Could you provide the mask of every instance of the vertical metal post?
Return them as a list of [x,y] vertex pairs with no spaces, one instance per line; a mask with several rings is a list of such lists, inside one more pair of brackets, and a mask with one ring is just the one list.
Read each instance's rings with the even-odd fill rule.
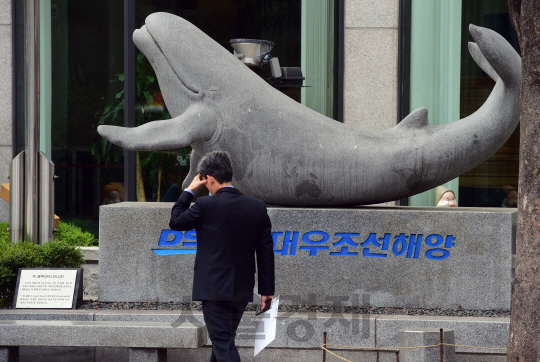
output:
[[[326,348],[327,338],[327,332],[324,332],[323,335],[323,347]],[[323,357],[322,361],[325,362],[326,360],[326,351],[327,350],[323,349]]]
[[24,192],[25,186],[24,182],[25,178],[24,172],[25,160],[25,151],[21,151],[11,162],[10,167],[9,212],[9,238],[11,242],[15,243],[24,238],[25,229],[24,216],[25,218],[24,207]]
[[443,337],[443,330],[444,329],[440,328],[440,362],[443,362],[444,354]]
[[[135,10],[136,0],[124,0],[124,127],[136,127],[136,121],[135,104],[136,98],[136,57],[135,46],[132,38],[135,27]],[[136,194],[136,152],[124,150],[124,201],[137,201]]]
[[345,0],[336,0],[338,8],[337,10],[338,14],[337,29],[337,41],[335,42],[336,46],[335,45],[337,59],[336,63],[337,67],[337,80],[336,103],[337,120],[343,123],[345,119],[344,116],[344,83],[345,61],[345,52],[344,48],[345,38]]
[[396,354],[396,362],[399,362],[399,351],[397,351]]
[[54,163],[50,161],[40,150],[39,155],[39,204],[40,208],[39,217],[39,243],[42,245],[54,239],[54,178],[55,180],[54,171]]
[[24,4],[25,38],[25,152],[25,199],[24,203],[25,215],[25,223],[26,227],[24,239],[33,242],[38,242],[37,237],[39,232],[38,227],[38,215],[39,211],[38,198],[38,166],[37,153],[40,148],[39,138],[40,94],[39,95],[40,84],[39,80],[40,68],[39,7],[39,0],[25,0]]

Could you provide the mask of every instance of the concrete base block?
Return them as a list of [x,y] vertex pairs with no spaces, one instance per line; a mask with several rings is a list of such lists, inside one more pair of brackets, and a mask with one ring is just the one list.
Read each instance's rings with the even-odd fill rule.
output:
[[[259,362],[295,362],[318,361],[322,361],[322,349],[305,349],[299,348],[291,349],[267,347],[256,356],[253,356],[254,348],[237,347],[242,361]],[[169,349],[168,362],[209,362],[211,354],[211,347],[207,346],[202,348],[189,350]],[[377,352],[352,351],[335,351],[339,356],[355,362],[377,362]],[[326,361],[339,361],[338,358],[327,354]]]
[[[400,347],[411,347],[437,345],[440,341],[440,330],[436,328],[412,328],[399,331]],[[400,351],[400,360],[403,362],[440,362],[440,346],[435,347],[412,349],[404,349]],[[455,347],[451,346],[444,346],[444,362],[456,362],[455,351]],[[443,330],[443,343],[455,344],[454,331],[452,330]]]
[[41,347],[20,347],[19,362],[71,362],[75,361],[80,362],[87,362],[102,361],[94,358],[94,347]]
[[[340,209],[293,208],[269,207],[268,213],[272,223],[276,269],[276,290],[284,304],[294,304],[432,308],[457,308],[486,310],[510,308],[511,294],[512,246],[517,215],[516,209],[485,208],[373,207]],[[168,223],[173,203],[124,202],[100,207],[99,300],[103,302],[140,302],[163,301],[185,302],[191,299],[195,255],[191,243],[186,246],[184,234],[170,234]],[[321,243],[317,249],[313,249],[313,242]]]
[[138,348],[131,348],[129,355],[129,362],[167,362],[167,349],[160,349]]
[[0,347],[0,362],[18,362],[19,360],[19,347]]
[[481,354],[461,353],[456,353],[456,362],[506,362],[507,358],[506,354],[494,355]]
[[83,277],[83,283],[84,287],[83,294],[83,300],[97,300],[98,298],[99,267],[98,263],[99,261],[99,247],[80,247],[80,249],[83,254],[85,262],[86,263],[81,266],[84,270]]

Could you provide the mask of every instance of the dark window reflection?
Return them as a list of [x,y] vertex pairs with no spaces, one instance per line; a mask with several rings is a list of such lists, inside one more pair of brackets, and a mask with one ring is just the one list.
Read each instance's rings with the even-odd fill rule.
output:
[[59,177],[55,185],[55,212],[63,221],[72,222],[97,234],[99,204],[106,195],[102,195],[108,184],[115,183],[117,189],[121,189],[123,181],[123,157],[106,161],[103,152],[95,144],[100,145],[100,140],[96,130],[99,118],[107,104],[111,103],[123,85],[109,82],[115,75],[123,72],[123,3],[119,1],[96,0],[91,2],[81,1],[52,0],[51,8],[52,38],[52,115],[51,123],[52,133],[52,159],[56,166],[56,173]]
[[[489,76],[480,69],[469,54],[467,46],[468,42],[473,40],[468,30],[469,23],[492,29],[503,36],[519,51],[518,39],[510,21],[506,0],[490,0],[488,1],[463,1],[461,68],[460,118],[463,118],[475,112],[485,101],[489,95],[495,83]],[[519,163],[519,124],[515,131],[502,148],[485,162],[459,177],[459,184],[460,206],[489,207],[516,207]]]
[[[123,53],[123,1],[111,0],[79,1],[51,0],[51,67],[52,72],[51,157],[59,177],[55,185],[55,212],[64,221],[73,223],[98,235],[98,214],[100,205],[123,200],[123,150],[100,139],[96,130],[99,123],[123,125]],[[301,1],[267,0],[138,0],[136,9],[137,27],[142,26],[147,15],[159,11],[169,12],[186,18],[231,52],[229,40],[233,38],[252,38],[273,40],[276,44],[274,54],[279,57],[282,66],[300,66],[300,41]],[[139,174],[138,180],[147,201],[175,201],[181,189],[181,183],[189,168],[189,148],[154,153],[140,152],[138,159]],[[137,94],[137,123],[142,124],[150,121],[170,118],[156,82],[145,87],[149,94]],[[22,16],[22,1],[17,1],[17,43],[17,150],[24,149],[24,119],[22,89],[23,49]],[[152,75],[153,71],[144,58],[139,58],[138,74]],[[300,90],[294,88],[286,94],[300,101]]]

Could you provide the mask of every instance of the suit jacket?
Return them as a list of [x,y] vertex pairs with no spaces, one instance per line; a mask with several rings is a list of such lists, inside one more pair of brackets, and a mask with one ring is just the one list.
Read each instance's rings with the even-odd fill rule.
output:
[[262,295],[274,295],[274,254],[270,220],[268,216],[265,203],[257,199],[245,196],[235,188],[223,187],[213,196],[200,198],[190,207],[193,196],[184,190],[171,211],[170,229],[182,231],[195,229],[197,237],[197,251],[194,265],[193,300],[252,301],[256,258],[258,277],[258,292]]

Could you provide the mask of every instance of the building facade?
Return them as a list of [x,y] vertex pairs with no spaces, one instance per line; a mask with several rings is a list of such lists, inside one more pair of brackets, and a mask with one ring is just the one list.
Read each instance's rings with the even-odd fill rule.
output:
[[[169,117],[151,68],[143,57],[133,50],[132,72],[125,65],[130,40],[124,34],[130,21],[134,29],[143,25],[146,15],[158,11],[171,12],[186,18],[232,52],[227,40],[235,38],[267,39],[276,43],[274,51],[283,66],[301,66],[309,88],[290,90],[287,94],[302,103],[336,120],[364,129],[375,130],[393,127],[413,109],[428,107],[432,124],[448,123],[473,113],[488,96],[494,83],[474,64],[467,51],[468,23],[489,27],[501,33],[517,47],[504,0],[434,2],[429,0],[245,0],[241,1],[193,0],[176,1],[168,0],[71,2],[66,0],[40,0],[40,148],[57,166],[55,212],[62,218],[97,234],[99,207],[115,189],[121,200],[173,201],[189,164],[189,149],[125,155],[122,150],[101,140],[96,131],[98,124],[126,124],[125,114],[133,125]],[[8,182],[10,160],[24,148],[24,0],[6,0],[0,8],[0,62],[4,111],[0,115],[0,183]],[[457,194],[460,206],[508,206],[510,192],[517,189],[519,129],[506,145],[488,161],[446,185]],[[397,203],[422,206],[434,206],[434,192],[430,191]],[[8,221],[8,204],[0,199],[0,221]],[[132,81],[131,92],[124,92],[124,81]],[[129,105],[131,113],[123,111]]]

